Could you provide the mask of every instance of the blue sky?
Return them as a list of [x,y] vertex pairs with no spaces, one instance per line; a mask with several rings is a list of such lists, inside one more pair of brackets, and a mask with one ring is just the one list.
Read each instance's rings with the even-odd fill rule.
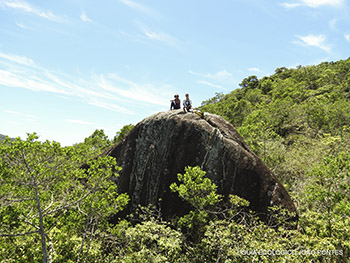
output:
[[350,53],[350,0],[179,0],[175,1],[153,0],[103,0],[99,1],[75,0],[0,0],[0,133],[13,137],[20,136],[24,138],[27,132],[37,132],[43,140],[54,140],[66,145],[81,142],[96,129],[103,129],[110,138],[126,124],[135,124],[151,114],[169,109],[169,101],[177,92],[182,100],[188,91],[195,107],[219,92],[228,93],[238,87],[243,79],[251,75],[260,77],[272,75],[277,67],[292,67],[316,64],[325,61],[335,61],[348,58]]

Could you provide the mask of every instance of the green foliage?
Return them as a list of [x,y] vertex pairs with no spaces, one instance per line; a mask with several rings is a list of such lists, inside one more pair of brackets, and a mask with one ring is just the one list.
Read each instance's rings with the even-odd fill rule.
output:
[[259,84],[259,80],[258,80],[257,76],[253,75],[251,76],[250,76],[244,79],[243,80],[239,85],[240,86],[243,88],[251,89],[255,89]]
[[[240,89],[233,90],[230,94],[222,95],[219,100],[214,99],[212,104],[203,104],[200,110],[211,112],[222,116],[234,125],[254,152],[260,156],[266,163],[288,187],[293,187],[297,184],[301,184],[298,189],[303,189],[303,182],[307,174],[313,166],[320,162],[331,149],[334,153],[348,150],[350,139],[350,132],[348,128],[350,121],[350,114],[348,110],[350,106],[350,59],[333,62],[326,62],[318,65],[305,67],[299,66],[295,69],[282,67],[277,69],[273,75],[259,79],[254,76],[249,76],[242,81]],[[326,145],[320,139],[326,136],[340,139],[335,143]],[[312,157],[308,159],[301,156],[302,155]],[[301,179],[295,183],[295,178]]]
[[[218,206],[213,207],[209,204],[217,204],[220,198],[215,192],[216,188],[215,184],[206,180],[205,173],[197,167],[188,167],[184,175],[178,174],[180,185],[173,184],[171,188],[196,208],[179,220],[186,222],[191,229],[197,232],[195,239],[182,229],[185,236],[185,246],[183,262],[302,262],[344,262],[349,255],[349,237],[344,232],[347,228],[348,218],[336,227],[343,230],[343,236],[338,235],[330,238],[316,233],[307,228],[305,234],[297,230],[288,222],[290,216],[288,212],[278,207],[271,208],[271,217],[269,221],[273,224],[273,228],[261,222],[250,212],[245,211],[249,202],[237,196],[230,196],[231,207],[223,209]],[[323,223],[318,219],[309,216],[302,218],[302,224],[306,229],[306,224],[313,226]],[[338,163],[337,167],[346,167]],[[197,194],[201,198],[196,198]],[[211,198],[216,195],[216,199]],[[196,222],[196,228],[193,227]]]
[[135,125],[130,124],[122,127],[122,129],[116,133],[116,136],[111,140],[105,134],[103,130],[95,130],[92,135],[84,139],[85,142],[74,145],[75,149],[80,156],[85,158],[83,162],[87,161],[102,153],[114,144],[120,143]]
[[175,183],[171,184],[170,187],[171,191],[178,193],[180,197],[191,204],[194,209],[177,221],[180,228],[188,230],[188,235],[197,240],[203,231],[203,227],[208,221],[209,217],[208,210],[221,201],[222,197],[216,193],[217,186],[208,178],[204,177],[206,173],[197,166],[195,167],[185,167],[185,174],[178,174],[178,179],[181,184],[179,186]]
[[269,77],[265,77],[260,80],[255,76],[250,76],[244,79],[240,85],[242,89],[237,89],[226,95],[221,95],[219,100],[215,97],[210,104],[206,103],[202,104],[202,111],[206,111],[218,114],[224,117],[237,127],[244,126],[247,124],[254,124],[249,121],[249,117],[257,111],[261,111],[261,115],[268,126],[274,129],[274,132],[284,137],[294,133],[299,133],[308,134],[311,130],[313,133],[320,132],[329,132],[333,134],[339,133],[341,128],[349,123],[350,117],[349,112],[345,109],[349,108],[349,99],[350,59],[343,61],[339,61],[335,63],[325,63],[315,66],[300,67],[296,69],[278,68],[275,74]]
[[[329,156],[325,157],[322,163],[311,172],[309,183],[306,188],[306,193],[308,201],[312,206],[310,204],[310,210],[318,212],[319,225],[321,221],[323,223],[321,227],[315,227],[318,234],[323,236],[350,239],[350,234],[343,235],[347,232],[343,232],[345,226],[349,224],[350,212],[350,154],[341,153],[336,156]],[[342,223],[344,226],[340,227]]]
[[222,93],[218,93],[216,92],[214,97],[212,98],[202,102],[201,106],[208,105],[216,104],[218,102],[224,97],[224,94]]
[[[8,138],[8,136],[0,134],[0,142],[4,141],[6,138],[7,136]],[[9,137],[10,141],[14,141],[16,139],[14,138],[10,138]]]
[[[273,170],[292,196],[298,206],[300,219],[300,227],[301,231],[297,236],[296,244],[302,244],[311,249],[318,247],[341,250],[343,255],[322,259],[313,257],[294,258],[289,261],[308,262],[315,260],[322,262],[345,262],[350,257],[349,250],[349,179],[349,160],[348,150],[350,146],[349,112],[350,104],[350,59],[334,62],[327,62],[314,66],[299,66],[295,69],[290,69],[283,67],[276,69],[275,74],[258,80],[254,75],[242,80],[241,89],[234,90],[229,94],[225,95],[219,100],[209,105],[203,104],[201,110],[211,112],[222,116],[234,125],[253,151],[261,157],[269,167]],[[288,261],[288,257],[283,258]]]
[[[247,226],[241,225],[234,222],[228,222],[224,220],[210,222],[204,237],[199,245],[200,253],[196,253],[196,262],[291,262],[337,262],[342,257],[334,254],[340,254],[344,255],[342,251],[336,248],[336,243],[330,240],[307,236],[302,234],[295,230],[278,229],[274,230],[262,224]],[[327,251],[332,251],[333,255],[324,255]]]
[[82,143],[75,144],[73,147],[75,148],[76,155],[83,159],[82,159],[78,161],[85,162],[86,162],[91,159],[100,154],[113,144],[112,143],[105,134],[103,130],[95,130],[92,135],[91,135],[83,140],[85,141]]
[[217,186],[208,178],[204,178],[206,172],[201,170],[198,166],[195,167],[185,167],[185,174],[178,174],[178,179],[181,183],[179,186],[175,183],[171,184],[170,189],[174,192],[178,192],[179,196],[190,203],[195,209],[200,210],[212,206],[216,204],[221,200],[220,196],[216,194]]
[[276,133],[272,127],[268,127],[266,122],[259,118],[259,112],[257,112],[257,116],[250,115],[251,118],[255,118],[255,121],[249,121],[249,124],[243,125],[237,131],[243,136],[250,147],[250,149],[262,157],[262,159],[266,162],[268,157],[267,154],[267,148],[269,143],[278,141],[280,136]]
[[113,236],[115,239],[113,243],[119,245],[114,248],[112,253],[108,257],[109,262],[128,262],[132,263],[137,262],[143,263],[144,262],[185,262],[182,253],[183,238],[181,233],[160,222],[152,220],[143,222],[134,226],[125,227],[125,222],[116,228],[119,228],[118,235]]
[[[1,249],[0,260],[12,260],[16,262],[37,262],[42,258],[44,262],[62,262],[63,259],[70,260],[90,257],[94,254],[92,248],[99,245],[98,236],[109,228],[108,217],[120,211],[128,202],[127,195],[117,195],[116,185],[112,180],[120,169],[116,165],[116,159],[107,156],[88,161],[89,168],[85,171],[79,168],[75,163],[82,159],[76,155],[74,147],[62,148],[59,143],[47,141],[43,142],[38,141],[38,136],[34,134],[28,134],[27,140],[23,141],[18,138],[12,142],[7,138],[0,146],[0,223]],[[72,246],[79,252],[72,254]],[[23,251],[29,258],[25,257],[18,251]],[[101,254],[101,248],[97,252]]]
[[111,144],[112,143],[108,140],[108,136],[106,136],[103,130],[95,130],[93,134],[86,138],[85,137],[84,143],[89,146],[93,149],[98,149],[103,150],[110,146]]
[[120,131],[116,133],[116,135],[113,140],[113,144],[114,142],[115,144],[121,142],[129,132],[133,129],[134,125],[131,124],[123,126],[121,130]]

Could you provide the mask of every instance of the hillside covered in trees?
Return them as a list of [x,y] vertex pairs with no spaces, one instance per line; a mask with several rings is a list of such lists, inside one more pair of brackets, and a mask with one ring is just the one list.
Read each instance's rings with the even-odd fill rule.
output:
[[298,67],[294,69],[289,69],[284,67],[276,69],[273,75],[259,79],[255,76],[249,76],[240,83],[241,88],[237,89],[226,95],[220,94],[202,103],[202,110],[221,115],[235,126],[254,152],[258,154],[289,188],[291,190],[298,192],[302,187],[301,183],[306,181],[308,173],[328,156],[337,156],[348,151],[350,135],[350,59],[334,62],[325,62],[315,66]]
[[[254,152],[269,166],[289,192],[298,210],[299,220],[290,221],[287,212],[276,207],[271,208],[271,217],[265,222],[247,208],[250,203],[232,194],[229,207],[219,206],[222,198],[216,191],[217,186],[206,177],[206,173],[197,167],[188,167],[184,173],[178,175],[178,183],[171,184],[171,191],[190,204],[193,210],[181,217],[165,221],[158,207],[140,207],[138,212],[112,223],[110,218],[124,208],[129,201],[128,195],[116,194],[116,186],[111,181],[114,172],[120,169],[114,160],[105,156],[94,158],[110,146],[122,140],[133,125],[126,126],[110,141],[101,129],[96,131],[82,143],[69,147],[62,147],[56,142],[40,142],[35,134],[28,135],[28,139],[11,141],[7,139],[0,144],[0,262],[245,262],[348,262],[350,255],[350,132],[350,59],[312,66],[298,67],[294,69],[278,68],[273,75],[259,79],[255,76],[246,77],[237,89],[226,95],[220,94],[202,103],[201,110],[220,115],[233,124]],[[89,169],[84,171],[79,167],[87,161]]]

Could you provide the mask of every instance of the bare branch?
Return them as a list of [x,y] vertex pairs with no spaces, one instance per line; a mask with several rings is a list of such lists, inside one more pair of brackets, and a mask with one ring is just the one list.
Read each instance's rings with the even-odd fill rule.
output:
[[[33,198],[25,198],[11,199],[16,197],[0,197],[0,202],[2,206],[9,206],[14,205],[12,204],[18,202],[31,201],[35,199]],[[2,199],[4,200],[1,200]]]
[[59,207],[51,211],[49,211],[45,213],[43,213],[43,217],[45,217],[45,216],[59,211],[65,209],[69,208],[79,203],[91,195],[91,194],[95,193],[95,191],[99,189],[100,182],[102,181],[104,177],[101,177],[94,188],[93,188],[85,195],[81,198],[74,202],[70,204],[68,204],[64,206]]
[[53,210],[49,211],[45,213],[43,213],[43,217],[45,217],[47,215],[55,213],[61,210],[63,210],[71,207],[79,203],[83,200],[85,199],[93,193],[93,191],[91,191],[78,200],[70,204],[68,204],[64,206],[59,207]]
[[29,173],[30,175],[32,172],[32,170],[30,168],[25,155],[24,151],[22,149],[21,155],[22,153],[22,156],[25,166],[27,169],[27,170]]
[[53,194],[51,191],[51,201],[48,207],[46,208],[42,211],[43,213],[49,209],[53,204],[54,199]]
[[30,225],[39,230],[40,230],[39,226],[36,225],[32,223],[27,220],[24,219],[24,222]]
[[79,211],[86,216],[88,216],[88,214],[81,210],[80,205],[79,207],[79,202],[77,205]]
[[32,231],[23,233],[13,234],[4,234],[0,233],[0,236],[3,237],[10,237],[23,236],[32,234],[39,233],[39,230],[35,231]]

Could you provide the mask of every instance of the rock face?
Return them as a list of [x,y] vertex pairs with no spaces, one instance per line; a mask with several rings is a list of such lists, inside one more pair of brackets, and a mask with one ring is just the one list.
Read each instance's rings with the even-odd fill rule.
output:
[[218,187],[218,192],[226,197],[230,194],[234,194],[246,199],[250,202],[250,208],[255,211],[265,213],[269,206],[279,205],[294,213],[296,209],[288,194],[277,178],[261,160],[252,152],[232,125],[219,116],[207,113],[206,112],[203,119],[193,113],[185,113],[181,110],[157,113],[145,119],[136,125],[121,143],[110,148],[105,154],[116,158],[118,164],[122,169],[117,180],[118,188],[121,193],[127,192],[132,200],[126,210],[127,213],[132,211],[139,205],[158,204],[161,197],[160,207],[165,218],[181,215],[188,211],[188,206],[176,194],[171,192],[169,188],[170,184],[177,181],[177,173],[184,173],[185,166],[200,166],[202,170],[206,171],[208,176]]

